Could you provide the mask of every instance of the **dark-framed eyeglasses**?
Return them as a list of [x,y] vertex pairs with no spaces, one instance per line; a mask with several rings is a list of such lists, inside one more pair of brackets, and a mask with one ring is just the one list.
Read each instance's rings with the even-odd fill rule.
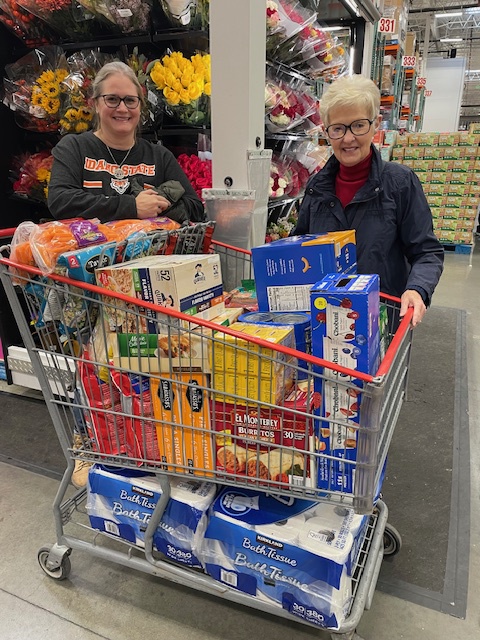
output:
[[370,130],[374,120],[364,119],[360,119],[355,121],[354,121],[349,125],[337,123],[330,125],[325,130],[329,138],[335,140],[343,138],[349,129],[353,135],[358,136],[366,135]]
[[100,96],[104,101],[106,106],[110,108],[115,108],[119,107],[120,103],[123,102],[127,108],[132,110],[138,108],[141,99],[137,96],[127,95],[122,98],[115,94],[103,94]]

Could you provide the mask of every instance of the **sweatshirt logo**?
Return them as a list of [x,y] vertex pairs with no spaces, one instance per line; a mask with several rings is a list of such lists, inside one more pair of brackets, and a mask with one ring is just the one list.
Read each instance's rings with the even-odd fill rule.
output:
[[117,179],[112,177],[111,180],[110,185],[117,193],[121,195],[125,193],[129,187],[131,182],[127,179]]

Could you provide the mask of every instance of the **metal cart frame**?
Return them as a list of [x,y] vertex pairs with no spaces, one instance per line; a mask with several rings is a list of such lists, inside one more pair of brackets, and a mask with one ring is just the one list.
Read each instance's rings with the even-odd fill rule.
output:
[[[52,352],[44,342],[40,345],[31,331],[14,282],[33,282],[42,275],[38,269],[17,264],[4,256],[0,261],[0,277],[39,382],[67,463],[53,506],[57,541],[51,546],[40,548],[38,556],[41,567],[50,577],[61,580],[66,578],[70,571],[70,555],[73,550],[84,550],[98,557],[222,597],[228,600],[314,627],[318,627],[282,609],[213,580],[200,572],[179,566],[160,557],[154,550],[153,537],[170,496],[170,485],[168,475],[144,458],[132,460],[128,456],[106,455],[87,447],[77,450],[72,449],[71,435],[65,427],[65,411],[82,409],[82,403],[72,397],[82,355],[75,354],[70,345],[64,351]],[[353,600],[349,615],[339,630],[332,631],[332,640],[351,640],[358,637],[355,631],[364,610],[370,607],[384,552],[384,537],[387,526],[388,509],[381,499],[377,500],[371,488],[378,485],[399,412],[406,393],[412,334],[410,326],[412,311],[399,322],[376,376],[362,374],[295,351],[288,347],[274,345],[273,350],[278,355],[301,357],[309,375],[314,376],[313,367],[327,367],[349,379],[355,378],[363,384],[365,411],[364,425],[359,429],[367,431],[368,444],[374,447],[374,462],[358,463],[358,472],[364,474],[367,490],[356,494],[322,492],[313,488],[297,487],[293,490],[295,497],[337,501],[362,513],[372,514],[352,576]],[[120,466],[138,467],[139,462],[148,471],[154,471],[162,488],[162,496],[156,506],[145,533],[144,557],[139,557],[138,547],[125,543],[125,550],[119,551],[98,543],[109,535],[97,532],[83,525],[94,537],[89,541],[68,534],[65,529],[81,510],[87,494],[85,489],[79,489],[72,498],[66,498],[76,458]],[[114,303],[136,305],[137,320],[147,311],[166,314],[166,322],[191,322],[191,317],[175,311],[137,300],[62,276],[50,274],[45,287],[74,289],[78,299],[99,302],[100,295]],[[214,242],[214,251],[221,255],[222,269],[238,282],[251,274],[250,252]],[[274,482],[268,485],[258,477],[249,480],[258,489],[291,496],[293,489]],[[195,322],[208,331],[214,330],[237,339],[241,334],[226,327],[219,327],[203,319]],[[241,479],[214,472],[213,482],[234,485]],[[247,337],[251,348],[273,348],[271,344],[255,337]],[[386,296],[386,300],[398,311],[399,300]],[[196,241],[185,244],[191,248],[198,251],[203,244]],[[173,475],[183,475],[187,469],[179,467],[173,471]],[[9,248],[3,247],[3,255]]]

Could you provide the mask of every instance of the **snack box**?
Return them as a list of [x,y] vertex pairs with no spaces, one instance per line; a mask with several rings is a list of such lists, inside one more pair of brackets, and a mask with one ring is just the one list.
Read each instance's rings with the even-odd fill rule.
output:
[[262,483],[268,485],[270,481],[296,487],[300,486],[315,487],[314,457],[307,454],[313,450],[313,429],[311,411],[307,404],[313,398],[306,381],[297,383],[278,405],[273,407],[251,403],[247,405],[216,400],[212,400],[211,409],[212,428],[215,432],[216,460],[217,475],[222,472],[234,478],[239,476],[260,479]]
[[351,230],[324,234],[293,236],[275,241],[252,249],[252,256],[259,311],[308,311],[310,307],[310,287],[326,273],[355,273],[356,263],[355,231]]
[[[156,505],[162,494],[161,486],[155,475],[129,469],[110,468],[95,464],[90,468],[88,477],[86,510],[93,528],[123,539],[143,548],[146,528]],[[195,548],[206,527],[208,509],[215,498],[216,484],[190,479],[172,478],[170,479],[171,495],[154,536],[154,547],[169,559],[191,567],[201,567],[201,563],[195,554]]]
[[[213,342],[211,357],[212,387],[219,392],[216,397],[220,400],[245,403],[246,399],[276,404],[293,384],[294,369],[292,365],[297,365],[297,360],[281,352],[258,345],[253,342],[222,333],[217,333]],[[278,327],[241,323],[232,324],[230,329],[277,344],[295,349],[294,333],[292,327]],[[235,399],[234,395],[243,397]]]
[[[328,274],[312,288],[312,354],[338,365],[369,374],[376,373],[380,360],[380,345],[379,324],[380,308],[378,275],[340,276],[336,274]],[[360,436],[358,429],[362,396],[360,387],[356,385],[354,379],[348,386],[344,381],[345,376],[336,370],[325,367],[323,371],[326,379],[314,378],[314,390],[322,396],[322,407],[314,412],[324,419],[315,423],[316,450],[322,454],[337,457],[338,462],[322,456],[317,459],[317,487],[331,491],[354,492],[355,465],[345,464],[343,459],[355,463]]]
[[[114,365],[119,368],[137,371],[145,373],[167,373],[171,371],[176,372],[185,370],[202,371],[206,373],[210,371],[209,356],[209,351],[215,331],[197,325],[191,331],[172,328],[169,334],[143,333],[108,333],[108,343],[111,347],[111,355]],[[211,319],[210,322],[223,326],[229,326],[235,322],[241,314],[243,309],[232,308]]]
[[214,461],[208,395],[208,380],[206,374],[191,372],[183,372],[169,376],[150,379],[151,396],[154,418],[158,421],[156,426],[159,454],[164,469],[181,473],[197,475],[203,477],[213,477]]
[[[225,311],[224,304],[220,257],[214,254],[200,255],[173,255],[151,256],[95,270],[98,285],[110,291],[121,293],[142,300],[206,319],[210,319]],[[137,326],[137,316],[128,312],[128,304],[117,300],[115,309],[106,303],[105,310],[112,330],[127,333],[132,331],[131,326]],[[174,321],[161,313],[146,310],[147,319],[139,318],[141,332],[156,333],[166,324],[172,325]],[[107,302],[113,302],[110,297]],[[132,311],[138,310],[134,306]]]
[[340,360],[337,364],[369,374],[374,373],[378,365],[379,337],[379,275],[356,275],[328,274],[313,286],[311,291],[312,333],[312,355],[332,361],[333,349],[338,353]]

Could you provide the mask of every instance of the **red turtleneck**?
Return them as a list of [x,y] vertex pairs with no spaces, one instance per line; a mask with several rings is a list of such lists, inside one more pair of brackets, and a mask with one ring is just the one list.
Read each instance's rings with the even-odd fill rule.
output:
[[370,154],[363,160],[359,163],[353,166],[345,166],[340,164],[339,172],[337,173],[335,185],[337,198],[339,198],[344,208],[350,203],[357,192],[366,182],[369,175],[372,161],[373,152],[370,149]]

